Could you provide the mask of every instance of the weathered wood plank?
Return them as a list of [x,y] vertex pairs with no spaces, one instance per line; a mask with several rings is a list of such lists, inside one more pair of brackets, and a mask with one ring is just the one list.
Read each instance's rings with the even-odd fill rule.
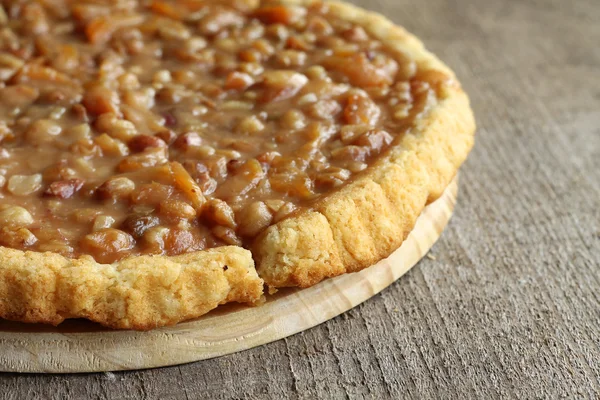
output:
[[600,115],[600,48],[600,4],[595,0],[568,2],[557,0],[463,1],[431,0],[355,0],[359,4],[383,12],[418,35],[457,72],[471,96],[479,124],[478,143],[462,174],[461,193],[454,219],[432,252],[436,259],[426,259],[396,284],[361,306],[321,326],[282,341],[231,356],[178,367],[110,375],[28,376],[0,375],[0,399],[43,398],[241,398],[470,398],[513,398],[600,397]]

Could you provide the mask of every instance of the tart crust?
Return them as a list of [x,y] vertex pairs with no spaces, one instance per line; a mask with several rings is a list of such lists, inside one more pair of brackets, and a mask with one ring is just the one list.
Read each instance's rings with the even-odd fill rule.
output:
[[237,247],[228,246],[173,257],[159,256],[142,256],[132,257],[113,264],[99,264],[88,256],[77,259],[69,259],[54,253],[27,252],[5,248],[0,249],[2,260],[0,267],[0,317],[25,322],[48,323],[56,325],[69,318],[85,318],[113,328],[144,330],[174,324],[180,321],[195,318],[227,302],[257,303],[262,297],[263,285],[255,270],[250,251]]
[[[112,328],[145,330],[172,324],[197,317],[227,302],[258,304],[263,297],[263,279],[270,291],[289,286],[308,287],[330,277],[363,269],[388,256],[402,244],[425,206],[440,196],[466,158],[474,142],[475,124],[467,96],[456,82],[444,87],[437,104],[415,123],[409,132],[400,136],[390,149],[353,181],[319,200],[310,210],[293,216],[270,227],[256,239],[251,252],[236,246],[227,246],[173,257],[161,256],[136,256],[109,265],[96,263],[89,255],[73,260],[54,253],[29,252],[0,247],[0,317],[16,321],[58,324],[68,318],[85,318]],[[420,71],[437,70],[454,77],[453,72],[424,48],[420,41],[382,16],[342,2],[328,2],[332,12],[361,26],[388,46],[400,50],[416,60]],[[309,5],[313,0],[283,0],[284,4]]]
[[[452,77],[454,81],[452,85],[444,87],[437,104],[422,117],[417,119],[410,131],[399,137],[389,150],[356,179],[339,190],[319,200],[309,212],[294,216],[270,227],[256,240],[253,250],[258,272],[270,289],[293,286],[306,287],[311,286],[327,278],[361,270],[387,257],[400,246],[414,226],[417,218],[427,204],[439,198],[466,158],[474,143],[475,123],[467,96],[461,88],[452,71],[424,47],[418,39],[381,15],[342,2],[328,2],[333,13],[362,27],[389,47],[400,50],[416,61],[420,72],[441,71]],[[306,5],[314,2],[309,0],[286,0],[285,3]]]

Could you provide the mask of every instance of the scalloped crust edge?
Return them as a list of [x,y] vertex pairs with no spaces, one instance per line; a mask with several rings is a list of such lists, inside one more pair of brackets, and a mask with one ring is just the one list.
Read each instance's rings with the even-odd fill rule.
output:
[[[317,202],[310,211],[292,217],[270,227],[257,238],[253,247],[258,272],[273,293],[277,288],[294,286],[305,287],[311,286],[327,278],[361,270],[387,257],[400,246],[414,226],[417,218],[427,204],[439,198],[466,158],[474,143],[475,123],[468,98],[456,80],[455,84],[443,88],[442,97],[432,109],[416,121],[414,126],[395,143],[389,151],[352,182]],[[332,11],[342,18],[357,23],[388,46],[407,54],[416,61],[420,71],[434,70],[441,71],[456,79],[454,73],[436,57],[426,50],[419,40],[381,15],[342,2],[328,2]],[[290,4],[311,4],[311,0],[285,0]]]
[[174,257],[158,256],[138,256],[112,264],[99,264],[88,256],[77,259],[69,259],[55,253],[38,253],[2,248],[0,252],[2,259],[0,266],[0,316],[5,319],[35,323],[46,323],[56,325],[69,318],[86,318],[112,328],[146,330],[198,317],[226,302],[259,303],[263,296],[263,282],[257,275],[251,253],[247,250],[233,246],[228,246]]

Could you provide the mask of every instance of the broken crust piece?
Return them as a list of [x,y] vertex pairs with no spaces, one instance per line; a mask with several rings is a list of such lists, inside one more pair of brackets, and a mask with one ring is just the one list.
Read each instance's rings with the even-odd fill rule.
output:
[[69,259],[57,254],[29,252],[3,248],[0,270],[0,316],[7,319],[25,322],[47,323],[56,325],[69,318],[86,318],[112,328],[146,330],[198,317],[224,303],[233,302],[254,304],[262,299],[263,283],[256,273],[250,252],[242,248],[229,246],[172,257],[158,256],[142,256],[130,258],[111,265],[98,263],[88,256],[77,259]]
[[[387,257],[400,246],[414,226],[418,217],[426,205],[439,198],[466,158],[474,143],[475,122],[467,97],[456,80],[453,72],[425,48],[419,40],[382,16],[345,3],[331,2],[332,11],[342,18],[356,23],[390,47],[398,49],[416,60],[420,72],[441,71],[454,78],[453,84],[444,87],[436,105],[424,116],[416,120],[409,132],[398,139],[390,149],[354,181],[317,202],[311,211],[296,215],[270,227],[257,240],[253,248],[259,274],[271,289],[294,286],[309,287],[327,278],[364,269]],[[312,1],[289,0],[285,3],[308,4]]]

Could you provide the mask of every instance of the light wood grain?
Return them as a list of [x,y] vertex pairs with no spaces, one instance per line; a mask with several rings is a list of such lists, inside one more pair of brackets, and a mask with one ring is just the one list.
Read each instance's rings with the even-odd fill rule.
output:
[[53,327],[0,322],[0,371],[19,372],[52,372],[56,373],[109,371],[150,368],[202,360],[236,352],[284,338],[312,327],[339,315],[375,295],[402,276],[423,257],[439,237],[450,218],[456,201],[457,185],[456,180],[449,185],[442,197],[427,207],[419,218],[414,229],[401,247],[388,258],[361,272],[337,277],[303,290],[283,290],[268,299],[267,303],[259,307],[225,306],[197,320],[147,332],[111,331],[86,322],[69,323]]

